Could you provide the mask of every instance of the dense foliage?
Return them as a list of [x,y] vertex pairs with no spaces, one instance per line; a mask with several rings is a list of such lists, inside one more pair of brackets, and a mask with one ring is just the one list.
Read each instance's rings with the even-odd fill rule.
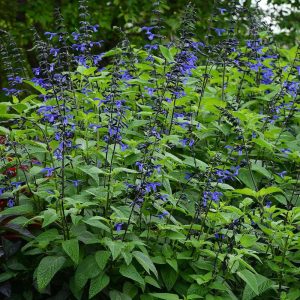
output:
[[[189,4],[182,16],[178,37],[168,43],[161,33],[162,23],[160,1],[155,3],[151,25],[141,27],[146,43],[142,48],[134,46],[123,31],[119,30],[120,43],[113,49],[103,52],[103,42],[92,38],[99,26],[90,23],[86,1],[79,0],[80,21],[78,30],[68,34],[61,15],[57,12],[57,28],[55,32],[45,32],[45,40],[34,31],[34,45],[39,65],[33,69],[34,78],[29,78],[22,64],[22,58],[11,36],[3,33],[1,53],[10,84],[3,90],[12,99],[0,104],[0,203],[1,259],[0,294],[7,299],[154,299],[298,299],[300,295],[299,280],[300,247],[299,240],[300,208],[299,194],[300,140],[300,105],[299,101],[300,49],[294,46],[289,50],[278,48],[266,26],[236,1],[226,1],[226,9],[220,1],[214,6],[204,40],[198,42],[194,37],[196,18],[194,8]],[[247,19],[248,28],[247,37],[239,42],[238,37],[240,16]],[[229,21],[224,25],[224,14]]]
[[[66,28],[71,32],[78,24],[79,13],[77,7],[77,1],[73,0],[53,0],[49,1],[41,0],[0,0],[0,29],[8,31],[17,38],[18,44],[24,51],[26,58],[26,63],[35,64],[36,62],[34,51],[32,51],[32,33],[30,28],[35,27],[40,34],[46,31],[55,31],[54,25],[56,18],[54,10],[59,7],[64,17]],[[143,44],[143,40],[140,31],[140,27],[148,25],[151,15],[151,5],[154,1],[142,0],[115,0],[111,1],[105,0],[90,0],[90,8],[93,12],[92,18],[94,23],[100,24],[101,28],[96,35],[100,40],[105,39],[105,51],[115,46],[118,40],[117,36],[114,31],[115,26],[121,27],[135,44],[139,46]],[[300,23],[300,2],[295,0],[268,0],[269,8],[267,13],[272,14],[274,23],[279,24],[280,29],[284,32],[276,32],[275,39],[282,45],[292,45],[299,35]],[[180,23],[180,15],[183,11],[186,5],[186,0],[174,0],[170,1],[165,1],[161,8],[165,18],[163,34],[172,39],[178,30]],[[196,11],[197,18],[195,35],[200,39],[204,37],[213,6],[214,1],[201,0],[193,1]],[[244,8],[250,9],[251,5],[256,6],[262,0],[240,0]],[[0,89],[6,84],[4,76],[2,76],[2,67],[0,62]],[[242,28],[245,22],[244,17],[239,27]],[[227,3],[225,0],[222,7],[227,8]],[[287,5],[292,8],[290,9],[283,5]],[[241,34],[239,38],[244,38]]]

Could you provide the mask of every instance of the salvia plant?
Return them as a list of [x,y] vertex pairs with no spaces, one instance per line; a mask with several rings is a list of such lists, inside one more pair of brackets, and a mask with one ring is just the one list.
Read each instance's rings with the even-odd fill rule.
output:
[[[7,74],[8,85],[4,90],[8,98],[0,103],[0,201],[1,258],[0,292],[2,299],[140,299],[144,300],[208,299],[282,299],[295,300],[300,298],[300,246],[299,242],[300,210],[300,105],[299,101],[300,49],[296,46],[290,49],[279,49],[275,43],[270,29],[255,12],[246,10],[235,0],[215,2],[204,41],[195,41],[195,9],[188,2],[177,38],[170,39],[163,34],[164,23],[160,1],[154,2],[152,23],[142,27],[140,33],[146,40],[143,48],[135,47],[120,28],[114,28],[119,41],[115,48],[103,52],[104,41],[94,40],[94,33],[102,29],[92,23],[87,1],[78,0],[80,22],[74,32],[67,32],[60,11],[56,11],[56,30],[42,35],[32,28],[33,46],[38,63],[29,73],[23,66],[23,55],[12,36],[4,30],[0,32],[2,62]],[[243,39],[238,38],[241,34],[241,18],[247,28]]]

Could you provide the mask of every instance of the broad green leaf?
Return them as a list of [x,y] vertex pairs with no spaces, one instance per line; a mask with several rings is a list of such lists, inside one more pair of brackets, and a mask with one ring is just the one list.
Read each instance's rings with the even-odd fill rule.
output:
[[240,278],[243,279],[246,283],[251,289],[255,294],[255,295],[259,295],[259,284],[257,280],[257,274],[255,274],[251,272],[250,271],[245,269],[245,270],[238,272],[237,273]]
[[167,265],[166,265],[161,268],[161,274],[162,278],[167,290],[170,291],[173,287],[178,277],[177,271],[176,273],[172,268],[171,268]]
[[179,296],[175,294],[167,293],[152,293],[148,294],[156,298],[166,300],[180,300]]
[[110,280],[109,276],[108,276],[103,272],[102,271],[99,275],[91,279],[89,290],[89,300],[98,294],[109,284]]
[[145,282],[155,287],[160,289],[160,285],[159,284],[154,278],[149,276],[145,276]]
[[[261,295],[266,291],[274,286],[274,282],[271,280],[259,274],[255,274],[258,285],[258,295]],[[257,295],[250,286],[250,285],[247,284],[244,289],[243,293],[243,297],[242,300],[249,300],[253,299],[257,297]],[[261,298],[263,298],[262,295]]]
[[273,186],[271,187],[263,188],[257,192],[257,197],[265,197],[267,195],[274,193],[283,193],[283,192],[280,188]]
[[43,228],[51,224],[56,221],[59,217],[54,209],[49,209],[45,211],[44,212],[43,217],[44,217],[42,226]]
[[252,190],[248,188],[245,188],[241,189],[236,189],[232,192],[236,193],[249,196],[256,197],[257,195],[256,191]]
[[99,228],[105,230],[106,232],[110,232],[110,228],[104,224],[100,221],[101,219],[101,217],[95,216],[88,219],[89,220],[84,220],[83,222],[91,226]]
[[111,241],[107,241],[106,244],[110,250],[112,255],[113,260],[115,260],[120,254],[125,245],[119,240],[113,241],[109,240]]
[[159,45],[160,50],[162,54],[167,61],[167,62],[171,63],[169,62],[174,62],[174,58],[170,51],[171,50],[166,47],[162,45]]
[[77,166],[77,168],[94,179],[97,184],[99,184],[99,174],[105,174],[105,172],[98,168],[94,166],[90,166],[86,165],[87,166]]
[[110,252],[109,251],[105,251],[103,250],[101,251],[97,251],[95,254],[95,259],[98,265],[101,270],[105,270],[103,269],[105,268],[110,256]]
[[156,268],[151,259],[149,256],[140,251],[135,251],[134,250],[133,255],[140,264],[141,264],[148,274],[150,274],[149,270],[150,270],[154,273],[157,278],[158,276],[158,274]]
[[114,291],[110,291],[109,294],[110,300],[131,300],[133,299],[129,296],[123,293],[116,290],[112,290]]
[[42,259],[37,268],[37,274],[36,272],[37,280],[37,286],[39,291],[41,291],[45,289],[51,281],[57,272],[61,269],[64,264],[66,260],[65,258],[61,256],[57,257],[58,256],[47,256],[43,258]]
[[101,270],[99,268],[97,263],[96,262],[94,255],[89,255],[82,260],[78,266],[76,270],[74,280],[75,286],[78,291],[82,289],[86,284],[88,280],[95,277],[99,274]]
[[9,135],[10,134],[10,130],[9,129],[2,126],[0,126],[0,133],[2,134]]
[[75,264],[78,264],[79,260],[79,243],[77,239],[70,239],[72,240],[67,240],[62,242],[62,245],[63,249],[69,257],[73,260]]
[[131,263],[129,266],[125,265],[122,265],[120,268],[120,274],[127,278],[129,278],[137,282],[142,285],[145,285],[144,280],[136,269]]

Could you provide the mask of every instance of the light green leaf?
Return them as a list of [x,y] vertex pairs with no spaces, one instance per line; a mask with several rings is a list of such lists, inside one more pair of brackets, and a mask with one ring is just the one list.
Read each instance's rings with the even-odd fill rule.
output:
[[62,242],[62,247],[63,249],[69,257],[73,260],[75,264],[78,264],[79,260],[79,243],[77,239],[70,239],[72,240],[67,240]]
[[173,269],[166,265],[162,267],[161,271],[161,275],[164,283],[168,291],[170,291],[173,287],[178,277],[178,275]]
[[274,193],[283,193],[283,192],[280,188],[272,186],[272,187],[263,188],[257,192],[257,197],[265,197],[267,195]]
[[37,268],[37,286],[39,291],[40,291],[44,290],[51,281],[56,273],[61,269],[64,264],[66,259],[64,257],[60,256],[61,257],[53,256],[47,256],[42,259],[39,264]]
[[167,61],[167,62],[171,63],[169,62],[174,62],[174,58],[169,49],[166,47],[162,45],[159,45],[160,50],[162,54]]
[[127,278],[129,278],[143,285],[145,284],[143,279],[139,273],[133,265],[132,264],[128,266],[126,265],[122,265],[120,268],[120,274]]
[[133,255],[140,264],[141,264],[148,274],[150,274],[149,270],[150,270],[154,273],[157,278],[158,276],[158,274],[155,266],[149,256],[140,251],[135,251],[134,250]]
[[236,193],[249,196],[256,197],[256,193],[257,195],[256,191],[252,190],[248,188],[245,188],[241,189],[237,189],[232,192]]
[[179,296],[175,294],[165,293],[152,293],[148,294],[159,299],[168,300],[180,300]]
[[115,260],[120,254],[125,245],[119,240],[113,241],[110,240],[106,242],[106,244],[109,248],[111,252],[113,260]]
[[42,227],[43,228],[51,224],[57,220],[58,218],[58,216],[55,210],[53,209],[49,209],[45,211],[44,210],[43,218],[44,216]]
[[103,269],[105,268],[110,256],[110,252],[109,251],[105,251],[101,250],[103,251],[97,251],[95,254],[95,259],[98,265],[101,270],[105,270]]
[[95,216],[88,219],[89,220],[84,220],[83,222],[91,226],[99,228],[105,230],[106,232],[110,232],[110,228],[104,224],[100,221],[101,217]]
[[109,284],[110,280],[109,276],[108,276],[103,272],[102,271],[99,275],[91,279],[91,281],[89,289],[89,300],[98,294]]
[[246,282],[246,283],[251,289],[255,294],[255,295],[259,295],[259,292],[257,278],[256,274],[253,273],[248,270],[245,269],[245,270],[238,272],[237,271],[238,276]]

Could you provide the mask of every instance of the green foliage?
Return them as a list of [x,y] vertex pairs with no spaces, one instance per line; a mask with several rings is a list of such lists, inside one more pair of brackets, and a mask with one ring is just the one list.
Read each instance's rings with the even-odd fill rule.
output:
[[[0,135],[1,257],[0,294],[10,299],[68,299],[154,300],[159,299],[298,299],[300,294],[299,283],[299,225],[300,221],[299,178],[300,159],[299,48],[277,49],[257,24],[252,24],[251,35],[259,45],[236,44],[230,32],[224,37],[216,32],[206,40],[207,45],[197,45],[192,33],[194,26],[192,8],[188,6],[177,38],[171,45],[156,32],[152,51],[132,45],[126,35],[116,47],[102,55],[108,61],[103,70],[94,62],[94,52],[83,51],[84,63],[74,64],[78,56],[50,56],[40,62],[43,67],[54,64],[59,80],[49,71],[41,70],[50,84],[32,82],[26,79],[22,82],[25,92],[0,105]],[[133,0],[122,6],[119,0],[109,5],[118,5],[123,18],[130,23],[129,15],[139,20]],[[52,44],[46,45],[44,50],[53,49],[61,42],[53,37]],[[232,33],[241,32],[237,21]],[[175,27],[171,15],[165,22]],[[223,24],[223,14],[219,12],[218,23]],[[162,5],[162,11],[171,9],[171,5]],[[233,13],[244,12],[240,6]]]

